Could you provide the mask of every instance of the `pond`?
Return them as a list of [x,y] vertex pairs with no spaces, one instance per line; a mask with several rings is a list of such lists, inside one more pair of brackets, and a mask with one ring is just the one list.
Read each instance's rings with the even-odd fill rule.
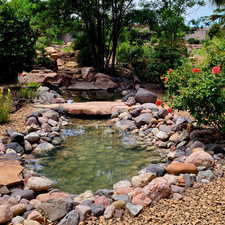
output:
[[39,166],[35,167],[38,172],[56,181],[57,181],[57,187],[64,191],[76,194],[89,190],[95,191],[104,188],[112,188],[112,185],[122,179],[127,179],[137,174],[140,169],[149,164],[150,160],[154,160],[154,153],[146,150],[138,144],[134,136],[114,130],[104,125],[106,121],[99,121],[81,120],[83,121],[77,120],[72,121],[74,125],[62,130],[62,134],[65,138],[64,146],[48,155],[41,158],[39,162]]

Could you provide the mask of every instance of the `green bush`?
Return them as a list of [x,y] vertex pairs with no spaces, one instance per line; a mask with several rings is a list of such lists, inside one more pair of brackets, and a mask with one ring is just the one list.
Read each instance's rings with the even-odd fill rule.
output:
[[24,87],[20,89],[18,96],[21,98],[28,100],[33,100],[37,95],[37,90],[40,86],[40,84],[38,83],[30,83],[28,84]]
[[1,26],[0,35],[0,66],[1,70],[0,77],[0,83],[10,82],[14,82],[17,78],[17,74],[31,67],[35,53],[34,44],[35,46],[35,36],[30,26],[28,19],[24,18],[25,19],[20,19],[15,15],[15,11],[7,3],[0,0],[0,28]]
[[1,89],[0,94],[0,106],[1,104],[0,111],[0,124],[8,122],[10,117],[10,113],[12,108],[12,96],[10,90],[6,91],[8,92],[3,94],[3,92]]
[[170,95],[175,95],[173,99],[173,105],[175,109],[182,110],[186,110],[197,120],[198,124],[208,125],[216,128],[225,134],[225,68],[221,72],[221,67],[217,66],[209,69],[205,68],[190,68],[190,65],[185,64],[185,65],[178,69],[173,71],[169,71],[164,79],[167,84]]
[[170,47],[165,45],[147,46],[130,45],[130,44],[126,42],[122,43],[119,49],[118,56],[117,55],[118,62],[127,63],[131,64],[134,70],[135,75],[137,75],[141,80],[149,82],[160,82],[160,77],[170,68],[175,68],[181,65],[185,55],[187,55],[186,48],[178,47]]

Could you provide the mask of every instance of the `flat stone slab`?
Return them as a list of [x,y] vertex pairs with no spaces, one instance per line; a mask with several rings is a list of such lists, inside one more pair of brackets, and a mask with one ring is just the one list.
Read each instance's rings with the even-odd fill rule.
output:
[[22,172],[24,168],[20,165],[20,161],[14,159],[2,158],[0,156],[0,186],[3,185],[11,185],[19,183],[23,181]]
[[40,108],[45,108],[57,110],[57,109],[61,109],[66,112],[73,115],[111,115],[111,114],[119,109],[128,109],[128,107],[125,103],[121,102],[117,101],[119,102],[113,101],[115,102],[107,102],[103,101],[101,102],[84,102],[80,103],[64,104],[60,104],[40,105],[35,105],[35,107]]
[[76,82],[76,83],[69,86],[70,87],[65,88],[66,90],[77,91],[89,91],[93,90],[98,91],[96,90],[101,90],[100,88],[96,86],[92,83],[90,82],[82,81],[80,82]]

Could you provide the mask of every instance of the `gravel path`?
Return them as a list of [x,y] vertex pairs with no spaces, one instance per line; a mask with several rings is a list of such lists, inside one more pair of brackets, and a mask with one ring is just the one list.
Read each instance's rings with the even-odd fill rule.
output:
[[225,225],[225,178],[221,178],[209,184],[205,185],[198,189],[191,189],[186,192],[182,200],[171,200],[173,199],[162,200],[152,207],[146,208],[138,217],[134,218],[126,213],[122,219],[104,220],[102,217],[99,221],[93,218],[92,220],[82,224],[95,225]]

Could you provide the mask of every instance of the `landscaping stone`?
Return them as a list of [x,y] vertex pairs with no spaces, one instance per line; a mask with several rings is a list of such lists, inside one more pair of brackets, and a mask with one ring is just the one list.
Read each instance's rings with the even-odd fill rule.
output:
[[91,213],[91,208],[88,206],[82,205],[78,205],[77,207],[76,205],[76,210],[79,214],[80,221],[84,221]]
[[39,134],[35,132],[33,132],[29,133],[29,134],[25,136],[25,138],[28,142],[33,143],[37,142],[41,139],[40,138]]
[[126,206],[127,210],[132,214],[130,215],[136,216],[142,211],[143,207],[143,206],[131,204],[132,203],[127,203]]
[[128,180],[123,180],[121,181],[120,181],[113,185],[113,189],[116,190],[114,189],[124,188],[128,188],[132,186],[131,182]]
[[182,173],[190,173],[194,174],[198,172],[198,171],[197,167],[193,164],[189,163],[175,162],[173,162],[166,167],[166,171],[170,174],[178,175]]
[[113,205],[108,206],[105,210],[104,215],[105,220],[106,219],[108,219],[112,218],[115,211],[115,206]]
[[141,174],[137,176],[132,177],[131,181],[133,186],[136,187],[143,187],[153,180],[156,177],[155,174],[151,173],[145,173]]
[[57,224],[60,225],[78,225],[80,220],[78,212],[75,210],[74,210],[70,212]]
[[16,151],[16,152],[20,154],[24,154],[24,149],[19,143],[15,142],[10,142],[12,143],[6,144],[5,148],[6,146],[6,149],[12,149]]
[[197,166],[197,167],[200,166],[204,166],[208,168],[213,166],[214,165],[214,161],[213,157],[209,154],[203,151],[196,151],[198,152],[193,152],[191,155],[186,158],[185,163],[191,163]]
[[24,218],[20,216],[17,216],[13,218],[12,219],[11,221],[13,225],[15,225],[22,224],[25,219]]
[[176,184],[177,180],[177,176],[170,174],[166,174],[162,177],[167,180],[167,181],[170,185],[175,184]]
[[49,110],[47,111],[42,113],[42,116],[45,118],[50,119],[56,121],[58,121],[59,117],[60,117],[58,112],[57,112],[53,110]]
[[136,127],[135,122],[130,120],[122,119],[124,120],[120,120],[116,122],[115,127],[116,127],[122,130],[129,131],[134,130]]
[[140,87],[137,91],[137,93],[135,95],[135,100],[140,103],[155,103],[157,99],[157,96],[153,93],[145,89],[141,88]]
[[18,196],[19,198],[24,199],[30,200],[34,198],[34,191],[32,190],[27,189],[13,188],[14,189],[10,189],[11,195],[11,196],[16,197]]
[[23,214],[27,209],[27,205],[25,204],[19,203],[21,204],[17,204],[11,207],[10,210],[12,212],[13,216],[17,216]]
[[42,210],[48,217],[53,222],[58,220],[64,217],[72,208],[72,202],[65,199],[52,199],[47,202],[41,203],[38,208],[38,209]]
[[51,151],[55,148],[55,146],[47,142],[43,142],[45,143],[41,143],[34,149],[33,154],[38,155],[46,154],[47,153]]
[[100,206],[104,206],[105,208],[110,205],[110,201],[109,198],[108,198],[105,196],[95,196],[95,197],[94,201],[95,205]]
[[152,199],[152,201],[156,202],[161,199],[169,196],[171,192],[171,189],[169,184],[167,180],[161,177],[158,177],[151,181],[148,185],[143,188],[144,193],[151,199]]
[[169,136],[168,133],[161,131],[160,131],[156,133],[156,137],[163,141],[164,141],[168,140]]
[[147,124],[149,124],[150,123],[152,118],[152,114],[150,113],[144,113],[135,118],[135,122],[138,128],[139,128],[144,125]]
[[196,182],[202,182],[202,180],[206,180],[211,181],[214,179],[215,179],[215,177],[214,173],[210,170],[205,170],[207,171],[200,171],[197,176],[196,180],[198,181]]
[[98,217],[104,214],[105,208],[103,205],[99,205],[93,204],[91,207],[91,211],[94,216]]
[[128,195],[125,194],[121,195],[115,194],[112,196],[112,199],[115,201],[119,201],[120,200],[126,202],[126,203],[130,201],[130,199]]
[[143,191],[142,189],[141,191],[137,191],[137,192],[133,194],[132,203],[135,205],[140,205],[145,207],[146,206],[150,205],[152,201],[152,199],[146,195]]
[[9,206],[7,205],[0,205],[0,224],[4,224],[10,221],[13,217],[13,215],[11,211],[10,210]]
[[94,196],[92,192],[92,191],[89,190],[85,192],[74,198],[74,202],[76,202],[80,203],[84,201],[85,200],[94,200]]
[[140,171],[139,170],[139,174],[148,173],[152,173],[156,175],[158,177],[160,177],[164,175],[165,174],[165,170],[161,165],[155,164],[150,164],[149,166],[145,168]]
[[43,177],[31,177],[27,180],[26,185],[27,187],[32,190],[37,191],[46,191],[50,189],[54,184],[55,183],[51,180],[47,178]]

